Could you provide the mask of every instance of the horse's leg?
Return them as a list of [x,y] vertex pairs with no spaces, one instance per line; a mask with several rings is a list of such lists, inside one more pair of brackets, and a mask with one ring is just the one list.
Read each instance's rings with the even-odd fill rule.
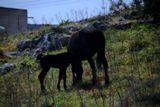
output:
[[99,71],[100,70],[102,69],[101,63],[102,65],[102,62],[100,58],[98,57],[100,56],[97,56],[96,60],[96,64]]
[[102,61],[105,73],[105,81],[107,85],[109,82],[108,69],[108,63],[104,55],[103,56]]
[[[77,82],[81,82],[82,80],[83,69],[81,63],[82,61],[81,60],[77,60],[77,61],[72,62],[72,67],[73,81],[73,85],[76,85]],[[76,76],[75,77],[75,75],[76,75]]]
[[92,82],[94,86],[96,83],[96,70],[94,61],[91,57],[89,60],[88,58],[88,61],[92,70],[92,75],[93,77],[92,78]]
[[60,82],[62,78],[63,74],[62,73],[62,69],[60,69],[59,72],[59,77],[57,87],[58,90],[60,90]]
[[44,79],[46,75],[49,70],[49,68],[42,68],[42,70],[40,74],[38,76],[40,83],[41,87],[41,91],[45,91],[45,87],[43,83]]
[[62,69],[63,76],[63,80],[64,84],[63,82],[64,88],[66,90],[67,90],[66,81],[66,69]]
[[77,62],[77,71],[76,69],[77,73],[77,80],[78,82],[82,82],[83,69],[82,65],[82,61],[80,60],[78,61]]
[[75,77],[76,69],[76,63],[74,62],[71,63],[72,67],[72,71],[73,81],[73,85],[77,84],[76,83],[76,75]]

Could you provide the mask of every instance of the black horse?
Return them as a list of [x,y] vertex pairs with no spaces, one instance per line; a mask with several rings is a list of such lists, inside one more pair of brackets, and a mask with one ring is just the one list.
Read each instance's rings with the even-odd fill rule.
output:
[[37,56],[37,60],[40,60],[40,65],[42,69],[42,70],[38,77],[40,82],[41,90],[41,91],[45,91],[45,87],[43,83],[45,77],[50,68],[50,67],[59,68],[60,72],[59,70],[59,78],[57,86],[57,89],[60,90],[60,82],[63,77],[64,87],[65,91],[67,89],[66,82],[66,70],[70,63],[74,61],[76,59],[73,54],[68,52],[63,52],[65,53],[62,53],[54,55],[46,55],[40,54]]
[[97,52],[97,56],[96,63],[97,61],[97,66],[100,70],[101,66],[102,63],[104,68],[105,74],[105,81],[107,85],[109,82],[109,77],[107,73],[108,73],[108,63],[105,57],[105,38],[102,32],[103,31],[98,30],[94,28],[91,28],[87,27],[85,28],[84,28],[72,35],[68,43],[67,48],[68,52],[72,52],[73,53],[77,56],[78,56],[78,60],[77,58],[73,63],[72,61],[72,72],[74,73],[73,76],[73,84],[75,84],[77,82],[82,81],[82,79],[83,69],[81,64],[82,62],[82,60],[88,60],[89,63],[92,70],[93,79],[92,80],[93,85],[97,84],[96,83],[96,70],[95,63],[92,58]]

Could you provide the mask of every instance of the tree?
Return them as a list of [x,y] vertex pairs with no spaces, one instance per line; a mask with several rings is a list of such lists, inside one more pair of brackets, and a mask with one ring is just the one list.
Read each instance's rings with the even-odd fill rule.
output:
[[146,15],[152,16],[153,18],[154,23],[159,23],[160,21],[160,8],[159,3],[160,5],[160,0],[143,0],[144,4],[143,14],[144,13]]
[[109,11],[114,11],[119,10],[128,9],[128,5],[127,7],[126,3],[123,2],[123,0],[117,0],[119,1],[115,0],[109,0],[109,1],[111,5],[109,9],[111,10]]
[[133,0],[131,4],[131,8],[138,10],[140,10],[142,6],[143,0]]

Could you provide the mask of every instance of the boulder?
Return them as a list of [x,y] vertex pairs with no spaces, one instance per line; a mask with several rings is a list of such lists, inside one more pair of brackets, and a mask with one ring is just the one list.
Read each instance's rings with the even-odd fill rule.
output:
[[33,53],[30,58],[32,59],[36,57],[38,54],[42,52],[42,49],[41,48],[37,48]]
[[30,53],[30,50],[31,49],[27,48],[22,52],[22,54],[27,55],[31,54]]
[[85,19],[83,19],[77,22],[81,23],[79,24],[85,24],[89,22],[89,19],[87,18]]
[[19,74],[24,72],[29,71],[29,67],[28,66],[24,66],[20,68],[21,69],[17,71],[13,74]]
[[11,59],[17,58],[17,56],[21,53],[17,52],[4,52],[4,56],[8,58],[12,58]]
[[0,72],[1,74],[5,74],[9,72],[14,68],[17,67],[13,64],[9,63],[6,63],[0,67]]
[[25,54],[29,54],[29,51],[27,51],[31,49],[35,49],[39,48],[43,51],[42,52],[50,51],[54,49],[58,49],[59,47],[64,46],[66,45],[70,37],[71,36],[62,33],[58,33],[48,32],[46,33],[41,35],[37,38],[33,39],[32,41],[28,39],[24,40],[23,40],[18,44],[17,49],[19,51],[24,53]]
[[62,30],[63,28],[65,32],[69,34],[73,34],[75,32],[79,30],[77,26],[75,25],[68,25],[66,26],[62,26]]
[[121,17],[117,20],[120,22],[126,21],[125,20],[125,18],[123,17]]
[[131,27],[132,23],[126,23],[120,24],[122,23],[116,24],[118,23],[114,24],[114,26],[115,28],[120,30],[125,29],[127,29]]
[[25,50],[27,48],[31,48],[32,46],[32,41],[30,39],[26,39],[21,41],[20,42],[17,46],[17,50],[21,52]]
[[62,46],[66,46],[68,43],[68,39],[69,41],[70,36],[65,34],[57,34],[51,38],[51,42],[52,46],[53,49],[57,49],[61,47]]

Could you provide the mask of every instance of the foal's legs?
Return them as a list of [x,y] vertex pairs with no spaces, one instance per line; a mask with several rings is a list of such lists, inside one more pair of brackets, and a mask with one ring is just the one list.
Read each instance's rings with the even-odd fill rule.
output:
[[63,86],[66,91],[67,90],[66,81],[66,69],[65,69],[61,72],[63,72],[63,83],[64,81]]
[[41,89],[41,91],[45,91],[45,87],[43,83],[44,79],[46,75],[49,70],[49,68],[42,68],[42,70],[38,77],[40,81]]
[[72,67],[72,71],[73,81],[73,85],[75,85],[77,81],[76,80],[76,74],[75,76],[76,72],[76,62],[73,62],[71,63]]
[[91,57],[89,60],[88,58],[88,61],[92,70],[92,75],[93,77],[92,78],[92,82],[94,86],[96,83],[96,70],[94,61]]
[[62,67],[59,72],[59,78],[57,86],[57,89],[60,90],[60,83],[63,76],[63,80],[64,84],[63,83],[65,91],[67,89],[66,84],[66,69],[62,69]]
[[75,85],[77,83],[82,81],[83,68],[82,67],[81,63],[82,61],[81,60],[77,60],[77,61],[72,62],[72,67],[73,81],[73,85]]
[[62,78],[63,75],[62,74],[61,69],[59,72],[59,77],[57,87],[58,90],[60,90],[60,82]]

